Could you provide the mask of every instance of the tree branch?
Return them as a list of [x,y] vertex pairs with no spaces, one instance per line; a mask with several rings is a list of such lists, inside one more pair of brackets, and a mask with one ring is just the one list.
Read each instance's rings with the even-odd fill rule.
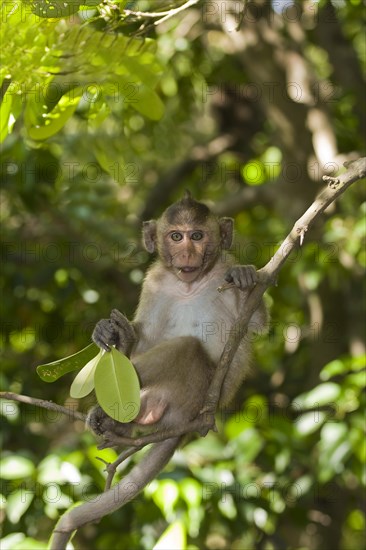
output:
[[65,550],[68,541],[75,530],[84,525],[93,521],[97,521],[106,515],[115,511],[125,504],[134,499],[144,488],[147,484],[153,480],[162,469],[169,461],[179,444],[181,438],[171,438],[153,447],[147,455],[118,483],[110,489],[98,496],[98,498],[80,505],[69,510],[61,517],[56,526],[51,539],[50,550]]
[[31,397],[6,391],[2,391],[4,392],[0,392],[0,399],[7,399],[24,403],[30,405],[32,405],[54,411],[65,415],[73,419],[78,420],[85,422],[86,415],[73,409],[72,407],[64,407],[53,402]]

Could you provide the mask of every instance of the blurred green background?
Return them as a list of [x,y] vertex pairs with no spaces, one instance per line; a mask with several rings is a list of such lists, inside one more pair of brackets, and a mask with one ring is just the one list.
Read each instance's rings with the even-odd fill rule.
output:
[[[140,244],[140,222],[157,216],[188,187],[197,199],[207,201],[217,214],[235,217],[236,241],[233,250],[239,262],[263,266],[323,185],[321,175],[341,172],[343,162],[362,156],[365,145],[365,106],[363,80],[365,57],[362,0],[245,1],[196,1],[172,17],[135,15],[168,10],[184,3],[159,0],[134,2],[20,1],[2,1],[1,136],[2,295],[1,300],[2,388],[86,410],[91,400],[72,401],[68,394],[73,374],[47,385],[36,375],[35,366],[72,354],[88,344],[94,324],[116,307],[131,317],[136,307],[144,273],[151,260]],[[139,498],[96,525],[86,525],[73,540],[74,549],[149,550],[154,547],[171,549],[248,550],[255,549],[360,550],[365,547],[365,355],[364,336],[365,203],[364,182],[357,182],[335,203],[307,234],[303,247],[290,257],[268,298],[273,322],[268,337],[256,338],[252,373],[229,411],[218,414],[219,432],[189,443]],[[43,549],[58,517],[75,501],[94,498],[104,487],[104,465],[96,457],[113,461],[114,450],[97,451],[95,438],[79,423],[43,410],[2,401],[2,481],[2,549]]]

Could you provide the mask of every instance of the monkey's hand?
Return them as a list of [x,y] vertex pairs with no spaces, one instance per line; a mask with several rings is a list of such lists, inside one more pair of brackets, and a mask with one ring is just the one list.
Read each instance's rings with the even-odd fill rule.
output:
[[224,279],[229,283],[231,283],[241,290],[244,290],[253,286],[258,282],[258,274],[255,266],[251,265],[237,265],[231,267],[226,273]]
[[106,351],[110,351],[111,346],[115,345],[119,351],[124,353],[128,352],[137,339],[137,338],[134,328],[127,318],[121,313],[117,309],[113,309],[109,319],[101,319],[96,325],[92,335],[92,339],[98,346]]

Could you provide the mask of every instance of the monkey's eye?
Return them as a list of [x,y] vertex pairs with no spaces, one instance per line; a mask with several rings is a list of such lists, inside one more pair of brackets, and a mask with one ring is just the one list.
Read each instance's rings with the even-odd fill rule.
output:
[[181,233],[177,232],[173,232],[171,235],[171,239],[176,242],[181,241],[183,237]]
[[202,239],[203,237],[203,232],[201,231],[196,231],[191,234],[191,239],[195,241],[198,241]]

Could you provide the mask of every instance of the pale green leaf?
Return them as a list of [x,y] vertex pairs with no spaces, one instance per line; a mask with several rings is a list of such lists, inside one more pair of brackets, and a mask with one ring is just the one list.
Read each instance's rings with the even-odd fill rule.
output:
[[34,465],[32,461],[27,458],[20,456],[14,455],[10,455],[3,458],[0,462],[0,477],[7,480],[20,479],[32,476],[34,472]]
[[22,489],[13,492],[8,496],[6,506],[6,514],[9,521],[13,524],[18,524],[19,521],[31,504],[34,497],[34,494],[29,490],[25,491]]
[[173,480],[168,479],[164,479],[159,481],[156,489],[152,496],[155,503],[164,514],[166,519],[169,521],[173,514],[174,509],[178,501],[179,497],[179,488],[177,482]]
[[132,421],[137,415],[140,409],[140,386],[136,371],[128,358],[114,348],[110,352],[106,353],[102,356],[97,365],[94,378],[96,395],[99,404],[106,413],[117,421],[126,423]]
[[90,393],[94,388],[94,378],[95,370],[103,352],[101,349],[100,352],[83,367],[79,372],[75,378],[70,388],[70,397],[78,399],[84,397]]

